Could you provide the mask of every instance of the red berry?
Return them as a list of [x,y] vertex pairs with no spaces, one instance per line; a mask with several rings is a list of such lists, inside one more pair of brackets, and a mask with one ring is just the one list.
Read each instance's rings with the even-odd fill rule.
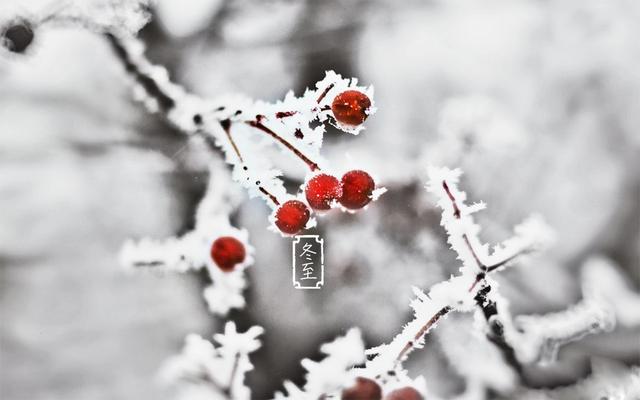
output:
[[351,209],[359,209],[368,204],[371,200],[372,193],[375,188],[375,183],[369,174],[360,170],[353,170],[344,174],[341,181],[342,185],[342,195],[338,201],[345,207]]
[[233,270],[236,265],[243,262],[245,259],[246,254],[244,245],[240,241],[233,237],[227,236],[216,238],[211,247],[210,253],[213,260],[220,269],[225,272],[229,272]]
[[395,390],[388,394],[385,398],[385,400],[424,400],[423,396],[415,389],[411,387],[405,387],[400,389]]
[[306,199],[312,208],[318,210],[329,210],[333,202],[340,198],[342,194],[342,189],[340,183],[337,178],[326,174],[319,174],[310,179],[307,184],[305,190]]
[[361,377],[357,377],[354,385],[346,389],[342,392],[341,400],[381,400],[382,396],[382,392],[380,386],[373,380]]
[[283,233],[294,234],[302,230],[309,220],[310,212],[307,206],[299,200],[289,200],[280,206],[276,212],[275,217],[275,224]]
[[367,112],[371,106],[371,101],[364,93],[354,90],[348,90],[341,93],[334,98],[331,107],[333,113],[336,120],[342,124],[354,126],[359,125],[365,121],[368,116]]

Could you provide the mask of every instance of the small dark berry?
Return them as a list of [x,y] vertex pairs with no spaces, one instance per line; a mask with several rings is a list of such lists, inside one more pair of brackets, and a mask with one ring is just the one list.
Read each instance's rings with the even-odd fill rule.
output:
[[275,216],[275,224],[283,233],[290,234],[296,234],[304,228],[308,221],[310,216],[310,212],[307,206],[303,202],[296,200],[289,200],[280,206],[277,210]]
[[20,20],[15,22],[2,31],[2,38],[9,51],[17,53],[22,53],[27,49],[34,39],[34,33],[30,23],[25,20]]
[[343,390],[341,400],[382,400],[382,391],[379,385],[374,381],[368,378],[358,377],[356,379],[356,383],[352,386]]
[[368,116],[368,111],[371,106],[371,101],[364,93],[354,90],[348,90],[336,96],[332,102],[331,109],[336,120],[341,123],[347,125],[354,126],[362,124]]
[[368,173],[360,170],[353,170],[344,174],[341,180],[342,188],[342,195],[338,201],[345,207],[351,209],[359,209],[367,205],[371,200],[372,193],[375,188],[375,182]]
[[210,254],[214,262],[223,272],[231,272],[237,264],[241,263],[245,260],[246,254],[244,245],[236,238],[228,236],[216,238],[211,247]]

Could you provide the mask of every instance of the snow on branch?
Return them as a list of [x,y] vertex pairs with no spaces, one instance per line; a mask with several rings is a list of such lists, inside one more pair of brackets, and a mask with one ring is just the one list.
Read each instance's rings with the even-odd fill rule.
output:
[[149,267],[155,270],[163,270],[183,272],[205,268],[212,282],[204,291],[204,296],[210,310],[215,314],[224,315],[232,308],[241,308],[246,306],[242,291],[246,286],[245,269],[253,264],[253,247],[249,244],[248,231],[233,227],[229,220],[229,215],[240,203],[242,196],[230,180],[229,172],[214,161],[210,167],[209,184],[205,195],[197,209],[195,229],[181,236],[162,240],[146,238],[136,241],[131,240],[125,243],[120,254],[121,263],[128,269],[139,269]]
[[[426,293],[414,287],[415,298],[411,303],[415,316],[391,342],[365,351],[370,358],[360,376],[373,376],[384,382],[392,381],[397,377],[407,377],[402,364],[412,350],[423,347],[425,336],[452,311],[475,311],[476,321],[482,321],[486,337],[502,354],[503,361],[520,375],[522,362],[553,362],[560,346],[588,335],[612,330],[617,317],[630,326],[637,326],[640,320],[637,308],[640,303],[640,296],[627,287],[624,280],[609,260],[594,258],[587,261],[582,270],[583,300],[566,310],[541,316],[520,316],[513,319],[509,311],[508,301],[499,294],[497,282],[490,278],[490,274],[503,268],[519,257],[547,246],[554,241],[554,232],[537,216],[531,217],[514,229],[514,236],[489,252],[489,246],[479,240],[480,227],[474,223],[472,214],[485,206],[481,203],[466,205],[466,194],[457,187],[461,171],[442,168],[430,168],[427,189],[436,196],[437,204],[442,210],[441,224],[447,232],[448,242],[462,263],[460,274],[435,285]],[[502,377],[473,372],[465,360],[460,372],[471,373],[470,379],[477,388],[490,387],[502,391],[513,387],[513,373],[495,364],[494,373],[502,372]],[[490,352],[475,351],[480,356],[488,357]],[[461,339],[460,335],[449,335],[444,338]]]
[[[66,1],[53,1],[38,8],[36,4],[26,7],[18,2],[10,2],[0,5],[0,50],[6,49],[15,53],[22,53],[26,51],[33,40],[35,31],[50,26],[76,26],[96,32],[110,31],[122,35],[135,35],[150,19],[153,0],[70,0]],[[4,16],[13,16],[10,20],[5,20]]]
[[463,275],[467,270],[486,273],[502,267],[514,259],[531,251],[540,249],[549,246],[554,240],[554,235],[552,231],[538,215],[533,215],[514,228],[514,236],[495,247],[492,253],[489,252],[489,246],[480,242],[478,235],[481,229],[473,220],[472,214],[485,208],[485,204],[481,202],[466,206],[466,193],[459,190],[457,185],[462,172],[458,169],[452,170],[445,168],[438,168],[430,167],[428,172],[429,178],[426,189],[437,197],[437,204],[442,210],[441,225],[447,230],[448,242],[463,263],[461,271]]
[[478,303],[477,296],[493,283],[487,275],[506,265],[517,257],[550,242],[551,232],[538,217],[517,227],[513,239],[506,241],[495,253],[490,253],[487,245],[482,243],[478,236],[480,228],[473,220],[472,214],[484,208],[484,204],[480,203],[466,205],[466,194],[457,187],[461,171],[431,167],[428,171],[429,179],[426,189],[436,196],[438,206],[442,209],[441,225],[445,228],[448,236],[448,242],[462,262],[460,274],[434,286],[426,293],[414,287],[415,299],[410,303],[415,316],[390,343],[366,351],[373,359],[367,362],[367,369],[377,375],[386,375],[401,369],[401,364],[412,350],[423,347],[425,335],[452,311],[473,311]]
[[[136,29],[122,29],[120,21],[103,22],[81,12],[81,6],[69,7],[77,12],[70,17],[68,9],[52,10],[47,20],[90,30],[105,37],[135,85],[134,97],[143,102],[149,112],[158,112],[170,123],[189,137],[198,137],[212,148],[221,151],[225,160],[233,169],[233,179],[247,189],[250,196],[262,198],[273,210],[270,220],[275,228],[285,235],[295,234],[316,224],[311,211],[322,213],[332,208],[352,211],[363,208],[384,192],[384,188],[376,188],[375,181],[367,172],[361,170],[333,171],[330,163],[319,154],[327,123],[342,131],[356,135],[364,129],[363,123],[376,110],[373,100],[373,88],[358,85],[357,80],[344,78],[332,71],[328,71],[323,79],[299,96],[289,92],[282,101],[271,103],[253,100],[241,95],[233,95],[205,98],[188,92],[181,86],[171,81],[165,68],[151,63],[146,57],[143,43],[131,34]],[[284,162],[288,162],[287,171],[299,171],[294,178],[306,177],[297,192],[288,193],[284,185],[283,173],[276,167]],[[131,14],[140,14],[142,20],[146,21],[148,4],[135,2]],[[31,34],[43,20],[26,18]],[[276,157],[268,151],[270,146],[281,150]]]
[[[151,112],[161,111],[170,123],[188,135],[201,137],[213,147],[222,150],[225,160],[233,167],[233,179],[245,187],[251,197],[260,197],[275,210],[271,219],[283,234],[291,234],[314,225],[309,208],[324,211],[340,203],[345,209],[360,209],[381,194],[381,189],[376,190],[373,180],[364,172],[370,182],[363,188],[351,188],[345,175],[339,184],[331,166],[320,154],[326,121],[344,132],[357,134],[364,129],[362,122],[376,110],[372,102],[374,88],[358,86],[356,79],[346,79],[331,71],[312,89],[307,89],[300,98],[289,92],[282,101],[271,103],[256,101],[237,95],[207,99],[185,92],[183,88],[171,82],[165,69],[151,64],[144,55],[143,47],[138,40],[107,33],[107,38],[137,85],[137,96]],[[270,145],[280,149],[284,159],[292,163],[292,168],[306,173],[307,181],[296,194],[287,194],[281,171],[277,169],[267,150]],[[290,211],[287,205],[296,207],[302,215],[294,226],[279,225],[280,210]],[[335,189],[318,193],[313,192],[308,182],[315,178],[326,175]],[[364,199],[354,202],[348,192],[355,193],[359,189],[364,189]],[[319,198],[326,199],[326,203],[314,203]]]
[[309,359],[304,359],[300,362],[307,372],[305,376],[306,383],[302,389],[289,381],[285,381],[284,385],[287,395],[280,392],[275,394],[274,400],[315,400],[323,398],[328,394],[338,391],[353,384],[355,377],[352,367],[364,363],[364,345],[359,329],[352,328],[343,336],[321,346],[320,351],[326,356],[321,360],[316,362]]
[[632,291],[625,283],[624,279],[611,261],[600,257],[594,257],[587,260],[582,267],[582,300],[565,310],[542,315],[517,316],[514,321],[515,328],[514,335],[518,337],[519,351],[522,358],[543,363],[549,363],[555,361],[560,346],[581,339],[587,335],[612,331],[617,323],[630,327],[637,327],[640,323],[640,295]]
[[[37,29],[49,25],[66,25],[88,30],[104,36],[135,85],[134,97],[143,102],[149,112],[158,112],[188,138],[197,138],[222,153],[224,160],[233,167],[231,174],[216,172],[227,168],[220,163],[211,163],[209,188],[196,216],[196,229],[182,236],[161,240],[147,238],[125,243],[121,253],[121,262],[128,267],[151,267],[182,272],[206,267],[213,283],[203,293],[211,311],[218,314],[225,314],[232,308],[242,308],[245,304],[242,292],[246,285],[244,269],[253,263],[252,249],[249,245],[247,232],[231,226],[229,219],[239,204],[238,196],[232,201],[220,197],[233,191],[226,187],[231,178],[245,187],[251,197],[261,197],[272,209],[272,230],[290,236],[313,226],[312,210],[322,213],[332,208],[352,211],[363,208],[384,192],[384,188],[376,188],[374,180],[366,171],[336,171],[343,173],[341,181],[332,174],[331,166],[320,154],[326,122],[345,132],[356,135],[364,129],[363,123],[376,109],[373,103],[373,88],[360,86],[356,79],[346,79],[331,71],[327,72],[325,78],[299,96],[289,92],[282,101],[271,103],[256,101],[240,95],[221,96],[215,99],[207,99],[188,92],[181,86],[171,81],[165,68],[151,63],[146,57],[143,43],[133,35],[149,20],[151,3],[147,1],[93,0],[85,2],[71,2],[41,10],[9,22],[7,27],[2,29],[2,43],[8,50],[23,52],[30,43]],[[270,158],[269,146],[280,149],[282,158],[301,171],[306,180],[293,195],[286,192],[282,172],[276,168],[277,162]]]
[[540,363],[547,364],[556,360],[558,351],[561,345],[578,340],[589,334],[611,331],[615,325],[615,316],[605,304],[586,295],[585,299],[563,311],[543,315],[519,316],[514,322],[517,328],[524,333],[518,335],[520,352],[533,361],[537,359]]
[[217,346],[197,335],[193,334],[187,337],[182,353],[168,360],[165,364],[160,374],[160,378],[163,383],[176,387],[183,398],[204,398],[224,400],[241,400],[250,398],[251,392],[244,382],[245,374],[254,368],[249,359],[249,354],[260,348],[261,344],[258,338],[264,331],[260,326],[254,326],[243,333],[237,332],[235,324],[231,322],[226,323],[224,333],[213,335],[214,340],[220,345]]

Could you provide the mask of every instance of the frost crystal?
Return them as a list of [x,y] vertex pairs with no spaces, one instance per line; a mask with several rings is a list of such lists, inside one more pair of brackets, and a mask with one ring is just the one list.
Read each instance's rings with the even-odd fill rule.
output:
[[[516,227],[514,238],[504,242],[495,252],[490,253],[487,245],[482,243],[478,236],[480,228],[473,220],[472,214],[484,208],[484,204],[480,203],[466,206],[466,194],[457,187],[461,171],[431,167],[428,172],[429,176],[427,190],[435,195],[438,207],[442,210],[441,224],[446,230],[449,244],[462,262],[459,275],[432,286],[427,294],[414,287],[415,299],[410,303],[415,316],[390,343],[367,350],[367,355],[374,357],[366,363],[366,371],[371,375],[385,375],[394,370],[394,376],[406,376],[406,372],[402,368],[402,363],[412,350],[423,347],[425,336],[444,318],[452,311],[470,311],[480,307],[488,320],[508,317],[506,300],[501,298],[499,306],[494,300],[499,296],[493,293],[491,298],[487,297],[493,287],[498,285],[487,275],[506,265],[517,257],[550,242],[553,235],[538,216]],[[496,339],[508,346],[501,330]]]
[[[151,64],[144,56],[143,46],[136,39],[110,36],[112,43],[125,64],[137,72],[132,76],[137,83],[142,76],[148,84],[138,86],[139,99],[152,111],[163,111],[170,122],[186,134],[199,135],[224,151],[226,162],[233,166],[233,178],[247,189],[251,197],[260,196],[273,207],[291,197],[286,192],[281,178],[282,172],[275,167],[276,163],[269,158],[268,146],[275,145],[296,163],[298,169],[307,170],[308,174],[321,170],[330,171],[330,165],[319,155],[325,129],[324,122],[328,122],[348,133],[357,134],[365,128],[361,125],[349,126],[338,124],[332,116],[331,102],[336,95],[346,90],[358,90],[373,99],[373,88],[359,86],[356,79],[346,79],[332,71],[327,72],[324,79],[316,83],[315,88],[306,90],[299,98],[290,91],[282,101],[271,103],[256,101],[237,95],[207,99],[185,92],[183,88],[171,82],[165,69]],[[368,111],[369,115],[376,111],[373,104]]]
[[217,346],[195,334],[188,336],[185,345],[181,354],[173,357],[166,362],[160,374],[161,379],[165,384],[176,386],[184,398],[191,398],[184,393],[191,395],[196,392],[211,399],[226,399],[231,398],[241,400],[250,398],[251,391],[244,383],[245,374],[254,368],[249,359],[249,354],[260,348],[261,344],[257,338],[263,333],[262,327],[254,326],[244,333],[237,332],[235,324],[231,322],[226,323],[224,334],[214,334],[214,340],[220,345]]
[[[364,125],[349,126],[338,123],[332,114],[332,99],[345,90],[355,90],[365,94],[371,100],[373,96],[373,88],[358,86],[356,79],[346,79],[332,71],[326,72],[325,78],[316,84],[314,89],[308,89],[299,98],[290,91],[282,101],[271,103],[256,101],[237,95],[208,99],[188,93],[180,86],[171,82],[165,69],[151,64],[145,57],[143,46],[138,40],[107,33],[107,37],[134,80],[138,99],[152,112],[160,111],[177,129],[190,136],[197,136],[215,149],[223,151],[225,161],[233,166],[232,178],[247,189],[250,197],[260,197],[274,210],[288,200],[296,199],[305,203],[302,189],[292,195],[284,188],[283,173],[278,167],[286,165],[287,171],[298,171],[297,176],[306,176],[306,181],[319,171],[339,176],[331,167],[319,154],[327,121],[346,133],[359,134]],[[284,156],[275,161],[270,149],[274,145]],[[376,111],[373,102],[367,111],[369,115]],[[313,227],[315,222],[312,217],[306,227]],[[384,191],[376,190],[374,201]],[[283,165],[284,160],[292,161]],[[274,214],[270,220],[274,222]]]
[[287,394],[276,393],[274,400],[294,399],[299,400],[316,400],[326,394],[334,392],[353,384],[355,378],[353,366],[364,362],[364,346],[359,329],[352,328],[343,336],[321,346],[320,351],[327,356],[318,362],[308,359],[304,359],[300,362],[307,372],[305,385],[302,389],[287,381],[284,384]]
[[[213,163],[210,168],[210,176],[207,192],[197,209],[195,229],[178,238],[175,237],[160,241],[147,238],[137,241],[128,241],[123,247],[120,258],[123,265],[128,268],[152,267],[158,269],[181,272],[206,268],[213,283],[204,290],[204,296],[210,310],[216,314],[225,315],[231,308],[244,308],[245,302],[242,292],[246,286],[245,269],[253,264],[253,248],[248,241],[248,232],[234,227],[230,224],[229,215],[237,206],[242,198],[230,180],[228,171],[218,163]],[[234,267],[233,271],[225,272],[216,266],[209,254],[213,240],[225,236],[235,237],[244,245],[247,255],[244,261]]]

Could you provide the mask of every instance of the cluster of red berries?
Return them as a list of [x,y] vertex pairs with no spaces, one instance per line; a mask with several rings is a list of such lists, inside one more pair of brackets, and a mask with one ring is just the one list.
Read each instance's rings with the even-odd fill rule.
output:
[[[317,211],[327,211],[337,202],[349,209],[361,209],[371,201],[373,192],[375,188],[375,182],[368,173],[360,170],[353,170],[344,174],[340,181],[335,177],[324,173],[315,176],[307,182],[305,189],[305,197],[310,207]],[[278,208],[275,215],[275,224],[283,233],[294,234],[302,230],[309,220],[311,213],[307,205],[298,200],[289,200]]]
[[[305,189],[306,200],[312,209],[318,211],[327,211],[337,202],[349,209],[360,209],[369,203],[376,184],[369,174],[358,169],[345,173],[340,181],[335,177],[324,173],[315,176],[307,182]],[[357,126],[366,120],[371,103],[370,99],[362,92],[354,90],[347,90],[336,96],[332,102],[331,109],[335,119],[342,124],[350,126]],[[295,234],[301,231],[307,223],[312,211],[302,202],[298,200],[289,200],[283,204],[276,210],[275,219],[276,226],[285,234]]]
[[245,247],[242,242],[235,238],[230,236],[224,236],[216,239],[211,245],[210,252],[211,257],[215,264],[224,272],[229,272],[233,270],[237,264],[244,262],[246,255]]
[[[355,384],[351,387],[346,389],[342,392],[341,399],[344,400],[382,400],[382,390],[378,384],[373,380],[361,377],[358,377]],[[391,392],[384,397],[384,400],[424,400],[421,394],[415,389],[411,387],[404,387]]]
[[[315,176],[307,182],[305,189],[306,200],[312,209],[318,211],[328,211],[336,202],[348,209],[360,209],[367,205],[372,199],[375,183],[369,174],[360,170],[353,170],[344,174],[340,181],[335,177],[324,173]],[[366,120],[371,104],[370,99],[362,92],[355,90],[347,90],[336,96],[332,101],[331,108],[334,117],[339,123],[350,126],[356,126],[361,124]],[[275,214],[275,224],[284,234],[295,234],[301,231],[306,225],[311,215],[311,211],[307,205],[300,200],[289,200],[279,206]],[[213,243],[210,250],[211,258],[222,271],[229,272],[245,260],[246,254],[244,245],[234,237],[226,236],[216,239]]]

